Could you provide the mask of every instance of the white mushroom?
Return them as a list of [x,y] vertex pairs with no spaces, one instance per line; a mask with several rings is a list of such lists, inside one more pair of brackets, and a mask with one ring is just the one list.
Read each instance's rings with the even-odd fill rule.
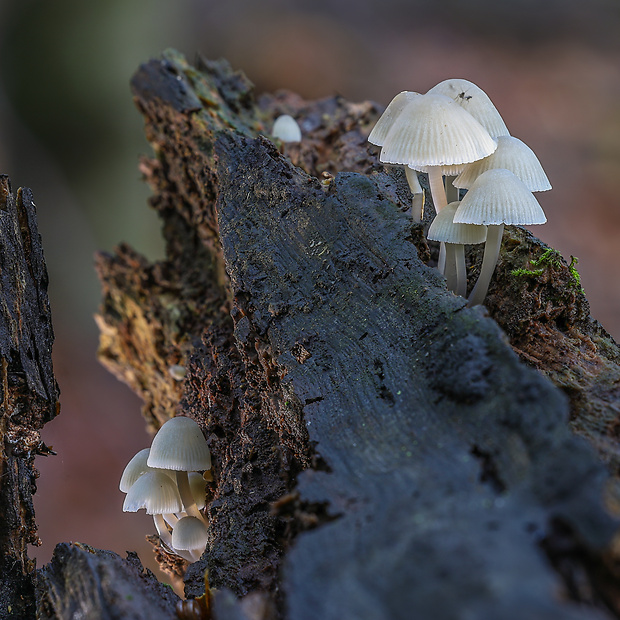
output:
[[176,479],[183,506],[186,513],[204,521],[204,518],[198,509],[190,488],[187,472],[208,470],[211,466],[210,453],[206,441],[198,424],[192,419],[185,417],[174,417],[165,423],[154,437],[147,462],[148,466],[176,471]]
[[445,243],[446,250],[445,273],[447,280],[447,288],[464,297],[466,296],[467,283],[464,244],[479,244],[485,241],[488,227],[478,225],[453,223],[453,217],[460,203],[456,201],[451,203],[436,216],[428,229],[427,239]]
[[488,226],[484,255],[478,280],[468,299],[468,306],[483,304],[499,254],[503,232],[504,224],[534,225],[546,223],[546,217],[537,200],[522,182],[510,171],[503,169],[494,169],[481,173],[461,202],[453,218],[454,223],[462,223],[484,225]]

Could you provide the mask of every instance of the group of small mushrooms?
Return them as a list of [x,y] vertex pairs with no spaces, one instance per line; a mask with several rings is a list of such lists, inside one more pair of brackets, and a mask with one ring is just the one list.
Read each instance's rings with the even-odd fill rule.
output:
[[[446,276],[448,289],[462,296],[466,296],[467,282],[464,245],[486,243],[479,277],[468,299],[468,306],[483,304],[499,254],[504,225],[529,225],[546,223],[545,214],[532,193],[552,189],[549,181],[538,159],[530,148],[510,134],[501,116],[485,92],[471,82],[461,79],[449,79],[436,85],[425,94],[404,91],[393,99],[370,133],[368,142],[381,147],[380,162],[403,165],[413,195],[412,208],[416,222],[423,218],[423,192],[416,173],[426,173],[436,216],[428,229],[427,239],[442,242],[437,269]],[[459,201],[459,189],[468,189],[463,199]]]
[[123,506],[124,512],[135,512],[143,508],[153,517],[160,539],[169,552],[177,555],[191,562],[198,560],[204,551],[208,538],[208,523],[201,511],[205,507],[206,495],[205,477],[200,473],[211,469],[211,458],[207,443],[199,426],[194,420],[186,417],[174,417],[164,423],[154,438],[151,447],[141,450],[129,462],[122,475],[119,487],[126,495]]

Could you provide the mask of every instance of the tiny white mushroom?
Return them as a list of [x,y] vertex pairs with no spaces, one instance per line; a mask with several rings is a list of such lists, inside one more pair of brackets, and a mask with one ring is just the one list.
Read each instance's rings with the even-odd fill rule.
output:
[[501,116],[489,97],[483,90],[473,83],[464,79],[453,78],[441,82],[429,90],[428,93],[442,94],[451,98],[459,105],[469,112],[489,133],[492,138],[510,134]]
[[208,540],[208,530],[203,521],[191,516],[187,516],[179,520],[175,526],[172,535],[172,545],[177,553],[190,560],[195,561],[199,559],[204,551]]
[[160,429],[153,440],[147,462],[148,466],[176,471],[176,479],[183,506],[186,513],[204,521],[204,518],[198,509],[189,484],[188,472],[209,470],[211,466],[211,458],[207,443],[198,424],[190,418],[184,417],[175,417],[167,421]]
[[519,139],[512,136],[499,136],[497,140],[498,146],[495,152],[486,158],[467,165],[454,182],[455,187],[464,188],[469,188],[478,176],[487,170],[498,168],[510,170],[520,179],[531,192],[547,191],[551,189],[551,185],[538,159],[532,150]]
[[452,219],[460,203],[456,201],[449,204],[435,217],[428,230],[427,239],[445,243],[446,250],[445,273],[447,280],[447,288],[464,297],[466,296],[467,283],[464,245],[484,243],[488,227],[470,224],[455,224]]
[[454,223],[463,223],[487,225],[487,238],[479,277],[468,299],[468,307],[483,303],[499,256],[504,224],[532,225],[546,223],[546,217],[537,200],[522,182],[510,171],[503,169],[492,169],[481,174],[476,180],[461,202],[453,218]]
[[272,132],[272,136],[279,139],[283,142],[300,142],[302,138],[300,127],[295,119],[291,116],[286,114],[278,117],[274,123]]

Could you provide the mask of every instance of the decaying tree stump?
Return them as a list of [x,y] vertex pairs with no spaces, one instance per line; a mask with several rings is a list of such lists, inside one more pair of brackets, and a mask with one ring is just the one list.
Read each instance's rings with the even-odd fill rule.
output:
[[[197,70],[172,51],[140,68],[131,85],[156,157],[142,162],[167,243],[167,260],[153,265],[125,246],[97,260],[104,289],[101,360],[145,399],[145,418],[155,427],[175,413],[194,417],[204,428],[213,454],[214,472],[209,509],[211,537],[205,556],[187,570],[187,594],[201,595],[202,573],[208,568],[212,585],[241,599],[220,598],[221,617],[255,617],[242,608],[261,600],[263,617],[310,618],[616,618],[620,612],[618,573],[612,543],[618,524],[603,507],[603,498],[613,505],[617,466],[618,348],[592,318],[572,267],[524,230],[509,228],[488,305],[514,346],[483,309],[465,309],[463,300],[447,292],[442,278],[425,264],[431,256],[420,227],[411,223],[408,192],[399,172],[385,172],[365,139],[379,111],[372,103],[351,104],[338,97],[309,103],[287,93],[255,99],[249,82],[222,62],[200,61]],[[283,112],[296,116],[304,138],[299,145],[276,145],[267,138],[273,119]],[[180,362],[188,370],[179,406],[174,404],[181,391],[166,369]],[[589,439],[599,454],[570,431],[569,426]]]
[[[574,269],[525,230],[508,227],[486,309],[466,309],[464,300],[446,291],[445,282],[428,264],[431,254],[420,226],[411,223],[409,194],[402,173],[384,170],[365,138],[380,111],[373,103],[352,104],[338,97],[311,103],[287,93],[255,99],[250,82],[223,62],[200,61],[195,69],[173,51],[140,67],[131,84],[156,158],[142,160],[142,171],[155,192],[151,204],[162,217],[167,259],[152,264],[125,245],[96,259],[104,295],[100,316],[102,362],[145,399],[144,416],[154,430],[175,413],[192,417],[202,425],[213,455],[213,481],[209,486],[210,539],[204,557],[186,570],[186,593],[194,598],[203,594],[205,569],[214,588],[214,617],[220,620],[270,618],[338,620],[390,618],[587,619],[620,617],[620,574],[615,543],[617,506],[619,355],[617,345],[591,317]],[[136,608],[116,604],[126,595],[125,580],[149,580],[133,563],[84,546],[59,545],[53,562],[39,573],[37,594],[42,617],[67,617],[90,601],[89,618],[141,617]],[[296,145],[275,144],[265,136],[280,113],[292,113],[300,123],[304,140]],[[166,617],[174,601],[149,581],[143,605],[150,617]],[[187,369],[179,383],[168,370],[179,363]]]

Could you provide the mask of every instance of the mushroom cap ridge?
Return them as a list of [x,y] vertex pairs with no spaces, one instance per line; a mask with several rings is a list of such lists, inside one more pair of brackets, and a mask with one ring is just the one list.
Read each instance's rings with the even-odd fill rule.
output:
[[174,417],[164,423],[154,438],[151,447],[147,463],[149,467],[182,471],[201,471],[211,469],[211,458],[207,443],[199,426],[195,421],[187,417]]
[[514,225],[525,225],[542,224],[546,222],[546,217],[538,201],[522,182],[510,171],[503,169],[493,169],[485,172],[479,176],[463,199],[455,214],[453,222],[458,223],[493,225],[505,224]]
[[453,100],[443,95],[427,94],[412,98],[396,119],[389,132],[381,151],[380,158],[382,163],[403,164],[416,168],[427,166],[442,166],[469,163],[488,156],[497,148],[496,143],[478,121]]

